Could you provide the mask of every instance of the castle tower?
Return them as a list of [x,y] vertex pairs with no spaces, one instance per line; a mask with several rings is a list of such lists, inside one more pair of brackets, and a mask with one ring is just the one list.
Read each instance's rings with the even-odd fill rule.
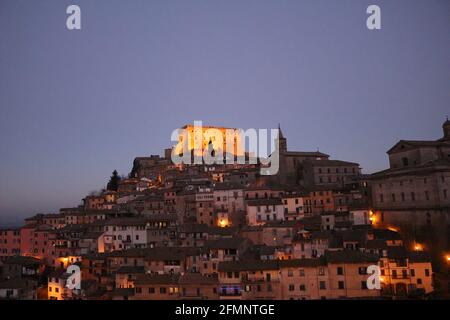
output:
[[277,138],[279,145],[279,150],[280,154],[283,154],[287,152],[287,141],[285,137],[283,135],[280,124],[278,126],[279,133],[278,134],[278,138]]
[[450,141],[450,121],[447,115],[447,118],[445,122],[444,122],[442,126],[444,135],[442,140]]

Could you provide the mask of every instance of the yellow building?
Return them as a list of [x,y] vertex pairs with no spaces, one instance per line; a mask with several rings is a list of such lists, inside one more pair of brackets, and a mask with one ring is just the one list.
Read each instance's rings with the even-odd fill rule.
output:
[[202,156],[207,149],[211,146],[215,153],[230,153],[236,156],[242,156],[245,154],[243,144],[243,135],[238,129],[221,127],[207,126],[198,126],[189,124],[182,127],[179,133],[178,143],[175,147],[175,154],[181,155],[187,139],[187,147],[190,152],[194,151],[194,156]]
[[48,278],[48,300],[66,300],[67,298],[67,290],[66,285],[69,274],[67,273],[63,270],[58,270],[56,271],[51,273]]
[[433,291],[432,274],[432,266],[429,257],[423,252],[409,252],[403,247],[389,247],[385,254],[380,260],[382,289],[383,294],[391,296],[404,296],[418,294],[427,294]]

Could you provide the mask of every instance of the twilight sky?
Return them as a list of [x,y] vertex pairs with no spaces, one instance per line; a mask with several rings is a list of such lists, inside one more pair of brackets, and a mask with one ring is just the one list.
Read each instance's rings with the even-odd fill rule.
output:
[[[320,150],[337,159],[359,162],[366,174],[388,167],[385,151],[399,139],[438,139],[442,134],[441,125],[450,109],[450,0],[380,1],[376,0],[308,1],[292,0],[172,0],[168,1],[128,0],[0,0],[0,226],[18,224],[24,217],[39,212],[56,212],[59,208],[78,205],[87,192],[103,188],[111,172],[116,168],[122,175],[130,172],[133,157],[162,153],[163,148],[171,146],[170,133],[177,127],[200,119],[205,124],[244,128],[275,128],[280,121],[290,150]],[[382,31],[369,31],[366,27],[366,9],[369,4],[379,4],[382,11]],[[82,11],[82,31],[66,30],[66,6],[78,4]]]

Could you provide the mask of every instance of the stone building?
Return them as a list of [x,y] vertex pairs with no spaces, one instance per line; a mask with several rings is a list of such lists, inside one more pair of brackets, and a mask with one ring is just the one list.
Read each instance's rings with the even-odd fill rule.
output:
[[301,184],[305,187],[320,186],[327,186],[337,188],[341,188],[352,180],[360,175],[359,163],[356,163],[338,160],[327,160],[308,160],[304,161],[300,169],[299,178],[301,180]]
[[274,181],[282,184],[297,184],[299,179],[299,171],[303,162],[307,160],[327,160],[329,157],[329,155],[322,153],[318,151],[313,152],[297,151],[288,151],[287,144],[287,140],[284,136],[282,132],[280,125],[278,129],[279,130],[278,137],[277,141],[279,150],[279,159],[280,163],[279,168],[279,172],[275,177]]
[[443,125],[443,138],[432,141],[401,140],[388,150],[390,168],[371,175],[373,211],[373,222],[377,225],[393,225],[400,228],[403,233],[409,235],[410,242],[419,242],[427,240],[427,247],[434,255],[435,261],[441,259],[438,255],[449,248],[450,202],[450,122],[447,118]]
[[335,188],[342,188],[346,184],[358,177],[361,173],[358,163],[329,159],[330,155],[317,151],[308,152],[302,151],[288,151],[287,144],[287,140],[284,136],[280,127],[277,141],[279,148],[280,169],[278,174],[272,179],[274,183],[279,183],[283,185],[300,185],[307,188],[319,186],[327,186]]

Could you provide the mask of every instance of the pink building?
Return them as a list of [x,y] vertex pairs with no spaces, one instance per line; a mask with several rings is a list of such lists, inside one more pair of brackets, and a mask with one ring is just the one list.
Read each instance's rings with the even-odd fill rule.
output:
[[52,227],[48,225],[28,225],[21,228],[20,233],[20,245],[21,255],[32,256],[40,259],[44,259],[48,261],[52,261],[54,256],[54,250],[55,234]]
[[10,256],[19,255],[20,253],[20,230],[18,229],[0,229],[0,259]]

